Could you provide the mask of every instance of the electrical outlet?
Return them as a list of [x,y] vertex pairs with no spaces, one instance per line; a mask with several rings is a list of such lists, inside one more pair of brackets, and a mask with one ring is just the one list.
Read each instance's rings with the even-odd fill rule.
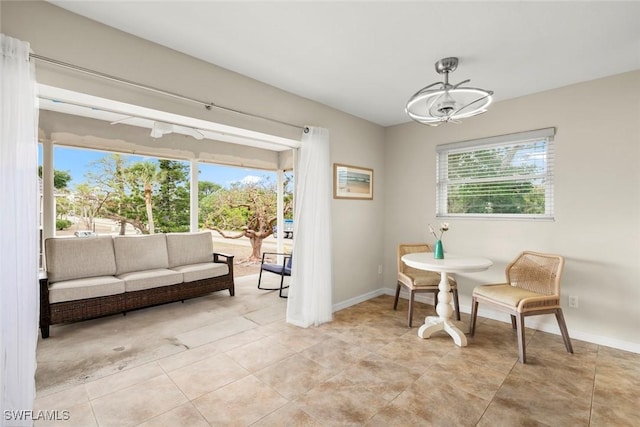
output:
[[570,308],[578,308],[579,305],[578,296],[574,296],[570,295],[568,298]]
[[382,265],[379,265],[378,268],[378,274],[382,274],[382,267],[383,269]]

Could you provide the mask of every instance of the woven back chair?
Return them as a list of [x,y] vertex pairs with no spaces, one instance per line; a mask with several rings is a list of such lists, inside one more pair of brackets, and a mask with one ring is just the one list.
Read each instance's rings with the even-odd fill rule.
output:
[[519,359],[521,363],[526,363],[524,331],[524,317],[532,315],[555,314],[567,351],[573,354],[573,350],[560,304],[560,281],[564,264],[564,258],[556,255],[525,251],[505,268],[506,283],[501,284],[476,286],[472,295],[472,307],[470,333],[473,337],[475,330],[478,304],[482,302],[511,315],[512,327],[517,330],[519,351]]
[[[429,292],[434,294],[434,305],[438,304],[438,287],[441,277],[440,273],[421,270],[413,268],[405,264],[401,259],[406,254],[421,252],[433,252],[432,246],[426,243],[405,244],[405,243],[398,246],[397,255],[398,276],[397,281],[397,286],[394,303],[394,310],[398,309],[397,308],[401,287],[406,287],[409,292],[408,326],[412,327],[413,306],[415,294],[419,292]],[[458,298],[457,283],[454,276],[451,273],[448,277],[454,302],[456,317],[460,321],[459,301]]]

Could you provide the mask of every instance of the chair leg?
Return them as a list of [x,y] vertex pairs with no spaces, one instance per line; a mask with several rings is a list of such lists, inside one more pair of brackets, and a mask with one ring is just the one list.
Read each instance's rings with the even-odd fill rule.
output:
[[515,317],[517,325],[518,344],[519,352],[519,360],[522,364],[526,364],[525,342],[524,319],[524,314],[520,313]]
[[512,329],[517,329],[516,316],[512,315],[511,314],[511,319]]
[[562,309],[558,308],[555,313],[556,318],[561,332],[566,349],[568,353],[573,353],[572,344],[568,332],[563,314]]
[[287,296],[285,296],[284,297],[283,292],[284,287],[283,289],[284,276],[285,278],[284,274],[281,274],[281,279],[279,293],[279,297],[282,298],[287,298]]
[[476,321],[478,306],[478,302],[476,298],[472,297],[471,311],[470,328],[469,332],[471,336],[473,336],[475,332]]
[[[267,288],[261,286],[261,279],[263,271],[261,268],[259,275],[258,285],[258,289],[262,290],[273,291],[279,291],[279,293],[280,297],[285,298],[287,297],[282,295],[282,290],[288,288],[289,286],[290,285],[284,286],[283,283],[285,275],[286,274],[280,274],[281,278],[281,279],[279,287]],[[231,296],[234,296],[235,291],[234,289],[230,289]],[[271,272],[273,274],[277,274],[279,273]]]
[[398,282],[396,291],[395,296],[394,304],[393,309],[396,310],[397,310],[398,300],[399,302],[399,296],[401,288],[401,286],[400,282]]
[[41,334],[43,339],[45,339],[49,337],[50,333],[50,326],[48,325],[44,326],[40,326]]
[[458,290],[454,288],[452,291],[453,295],[453,299],[456,316],[456,318],[459,322],[461,320],[460,313],[459,301],[458,294]]
[[408,320],[408,327],[412,327],[413,307],[414,300],[415,294],[415,292],[412,288],[410,291],[409,301]]
[[435,290],[437,291],[433,292],[434,298],[434,308],[436,308],[438,304],[439,300],[438,299],[438,292],[440,291]]
[[260,286],[261,283],[262,269],[260,269],[259,276],[258,285],[258,289],[263,289]]

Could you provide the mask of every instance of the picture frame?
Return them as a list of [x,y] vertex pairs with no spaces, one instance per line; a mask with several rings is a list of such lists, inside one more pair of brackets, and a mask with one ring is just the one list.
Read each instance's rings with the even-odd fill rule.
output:
[[348,199],[369,200],[373,200],[373,181],[374,173],[373,169],[345,164],[334,163],[333,172],[334,189],[333,193],[334,199]]

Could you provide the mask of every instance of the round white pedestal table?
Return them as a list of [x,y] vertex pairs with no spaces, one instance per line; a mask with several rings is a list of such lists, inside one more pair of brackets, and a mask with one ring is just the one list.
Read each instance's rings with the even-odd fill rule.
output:
[[467,345],[467,339],[463,332],[456,327],[451,320],[452,314],[450,286],[447,277],[447,273],[458,273],[477,272],[486,270],[493,264],[491,260],[480,257],[463,256],[446,253],[444,259],[434,259],[433,252],[423,252],[404,255],[401,260],[409,266],[417,269],[438,272],[442,275],[438,288],[438,303],[436,307],[437,316],[429,316],[425,318],[425,324],[419,328],[418,336],[424,339],[429,337],[437,331],[444,331],[452,337],[456,345],[463,347]]

